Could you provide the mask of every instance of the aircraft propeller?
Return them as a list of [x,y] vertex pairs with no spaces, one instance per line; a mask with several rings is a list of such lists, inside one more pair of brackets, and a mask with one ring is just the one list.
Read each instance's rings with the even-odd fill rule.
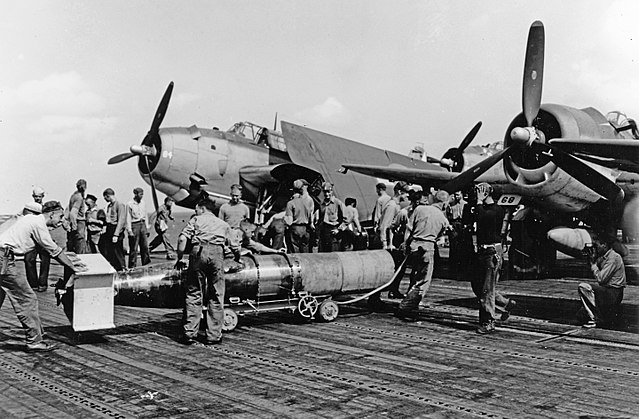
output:
[[491,167],[517,150],[524,150],[529,149],[538,154],[544,154],[560,168],[580,182],[610,201],[615,201],[623,197],[623,192],[616,184],[588,165],[557,147],[545,141],[545,134],[537,129],[534,123],[539,113],[541,106],[541,97],[543,84],[544,48],[545,37],[543,24],[539,21],[535,21],[530,28],[528,37],[524,70],[522,97],[522,108],[527,123],[527,127],[515,127],[511,132],[512,145],[485,159],[442,186],[444,190],[451,192],[465,188]]
[[442,167],[447,168],[454,172],[461,172],[464,164],[463,153],[473,140],[477,134],[482,125],[480,120],[469,132],[462,141],[459,146],[448,149],[439,160],[431,157],[427,157],[427,162],[431,163],[440,164]]
[[141,145],[134,145],[130,147],[130,152],[118,154],[109,159],[107,163],[110,165],[119,163],[135,156],[139,157],[140,164],[143,163],[149,178],[152,191],[152,196],[155,210],[158,211],[159,205],[153,177],[151,173],[151,166],[149,160],[157,156],[158,152],[156,145],[160,145],[161,141],[159,133],[159,128],[165,116],[170,100],[174,84],[173,82],[170,82],[162,98],[155,114],[150,128],[143,140]]

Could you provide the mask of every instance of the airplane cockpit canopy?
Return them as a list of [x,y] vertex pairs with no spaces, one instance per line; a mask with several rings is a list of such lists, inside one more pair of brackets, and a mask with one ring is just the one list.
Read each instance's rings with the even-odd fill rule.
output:
[[249,122],[237,122],[226,132],[235,134],[246,138],[255,144],[262,145],[284,152],[287,151],[284,139],[281,133]]
[[624,132],[630,131],[630,135],[635,139],[639,139],[639,131],[636,122],[632,119],[628,118],[623,112],[617,111],[610,111],[606,116],[606,118],[612,127],[620,134],[625,137]]

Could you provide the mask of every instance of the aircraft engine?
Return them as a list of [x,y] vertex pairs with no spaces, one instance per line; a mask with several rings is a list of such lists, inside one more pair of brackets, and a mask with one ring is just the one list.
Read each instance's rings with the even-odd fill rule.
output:
[[[531,147],[522,146],[515,148],[503,160],[505,174],[513,187],[508,191],[538,198],[539,203],[551,209],[560,208],[564,211],[569,209],[575,212],[585,209],[600,199],[600,195],[584,185],[556,165],[552,159],[552,153],[539,152]],[[547,104],[542,106],[534,122],[535,129],[527,128],[527,122],[523,113],[518,115],[510,124],[505,136],[505,146],[507,147],[518,141],[524,143],[529,141],[528,137],[537,136],[536,140],[543,143],[555,138],[614,138],[615,134],[604,115],[591,108],[579,109],[558,105]],[[614,182],[615,176],[612,170],[598,166],[588,162],[584,162]]]

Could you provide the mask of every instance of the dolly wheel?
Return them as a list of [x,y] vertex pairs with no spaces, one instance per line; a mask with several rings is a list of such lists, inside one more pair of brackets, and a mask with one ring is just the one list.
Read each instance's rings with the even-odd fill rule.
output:
[[298,313],[302,318],[309,319],[313,318],[313,317],[317,311],[318,307],[318,303],[316,298],[312,296],[308,295],[301,298],[298,303]]
[[229,308],[224,308],[224,318],[222,328],[222,332],[228,332],[233,331],[236,327],[238,323],[238,315],[233,309]]
[[333,300],[327,299],[322,302],[319,306],[318,311],[320,317],[322,321],[327,322],[331,322],[335,320],[338,316],[339,312],[339,307]]

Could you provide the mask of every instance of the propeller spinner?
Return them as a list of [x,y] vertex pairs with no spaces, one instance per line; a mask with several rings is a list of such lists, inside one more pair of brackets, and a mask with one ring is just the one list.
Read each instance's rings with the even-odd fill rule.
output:
[[129,152],[116,155],[109,159],[107,163],[110,165],[119,163],[129,159],[135,156],[139,156],[139,166],[142,171],[148,174],[151,188],[154,207],[157,213],[159,205],[152,172],[153,163],[159,155],[159,151],[161,147],[161,139],[159,133],[159,128],[167,111],[173,89],[174,83],[170,82],[161,100],[154,117],[150,128],[143,140],[141,145],[132,145]]

